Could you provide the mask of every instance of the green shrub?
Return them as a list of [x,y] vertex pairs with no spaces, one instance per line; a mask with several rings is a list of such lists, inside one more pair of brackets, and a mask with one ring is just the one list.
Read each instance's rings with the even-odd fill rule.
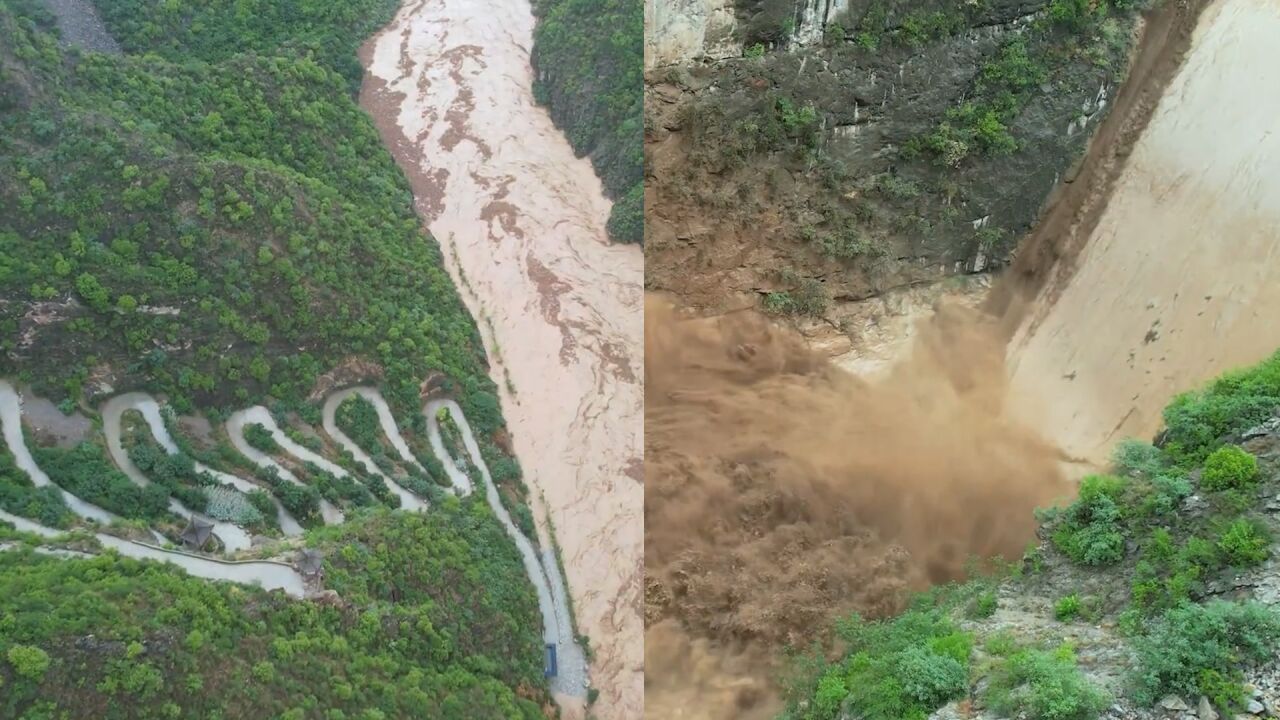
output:
[[1240,673],[1225,675],[1217,670],[1207,669],[1201,671],[1197,676],[1196,682],[1199,693],[1208,698],[1214,706],[1229,714],[1233,714],[1237,711],[1243,709],[1243,705],[1246,698]]
[[1011,655],[1018,650],[1018,646],[1016,638],[1011,631],[1006,630],[1002,630],[987,637],[984,642],[984,650],[989,654],[998,657],[1006,657]]
[[1150,480],[1150,488],[1140,508],[1145,516],[1152,517],[1166,516],[1176,510],[1184,499],[1192,494],[1192,488],[1189,480],[1184,474],[1159,474]]
[[243,434],[246,441],[253,448],[268,454],[277,454],[282,452],[282,448],[275,439],[272,433],[266,427],[259,423],[251,423],[244,426]]
[[830,720],[843,705],[866,720],[884,720],[923,719],[930,712],[950,700],[963,695],[967,688],[968,668],[972,647],[972,636],[959,630],[940,612],[934,609],[913,609],[892,620],[869,623],[856,616],[837,622],[837,631],[848,644],[851,653],[842,664],[826,672],[813,687],[813,720]]
[[49,655],[39,647],[23,645],[12,645],[7,652],[7,659],[19,676],[39,681],[48,669],[51,662]]
[[968,608],[968,615],[972,618],[978,619],[990,617],[994,614],[998,606],[997,594],[993,591],[985,591],[973,598]]
[[1159,475],[1165,466],[1165,460],[1161,451],[1150,443],[1132,439],[1126,439],[1118,443],[1112,454],[1112,465],[1117,474],[1135,479],[1142,478],[1152,479]]
[[829,300],[826,291],[821,282],[810,278],[806,278],[800,281],[800,285],[792,291],[771,292],[766,295],[762,304],[765,311],[776,315],[809,316],[820,316],[826,311]]
[[[1254,602],[1239,603],[1216,600],[1202,605],[1185,603],[1168,611],[1154,622],[1146,635],[1135,639],[1133,645],[1137,658],[1137,666],[1131,678],[1136,698],[1143,703],[1154,703],[1158,698],[1171,693],[1186,696],[1208,694],[1202,684],[1206,678],[1222,677],[1239,684],[1243,666],[1270,660],[1280,636],[1280,614],[1268,607]],[[1213,671],[1218,676],[1206,676],[1205,671]]]
[[1106,706],[1107,697],[1086,679],[1077,666],[1071,647],[1065,644],[1051,652],[1037,649],[1022,649],[1011,654],[993,669],[986,698],[989,707],[1004,716],[1024,716],[1033,720],[1092,720]]
[[1109,565],[1119,561],[1123,557],[1125,539],[1120,510],[1117,500],[1125,486],[1124,479],[1110,476],[1088,476],[1082,482],[1078,499],[1063,512],[1057,520],[1052,539],[1055,546],[1076,563],[1091,566]]
[[1132,589],[1132,601],[1137,609],[1147,614],[1172,608],[1187,600],[1201,587],[1203,579],[1222,565],[1216,544],[1195,536],[1188,537],[1181,548],[1175,551],[1170,534],[1167,530],[1157,528],[1144,546],[1144,558],[1136,564]]
[[1225,446],[1211,453],[1205,461],[1201,482],[1206,489],[1215,491],[1232,490],[1241,490],[1251,486],[1258,476],[1257,460],[1254,456],[1235,446]]
[[1241,518],[1227,525],[1220,534],[1216,545],[1224,562],[1235,567],[1247,567],[1261,564],[1269,555],[1270,538],[1266,526]]
[[1076,593],[1063,597],[1055,604],[1054,611],[1054,615],[1057,620],[1065,622],[1075,618],[1079,615],[1082,607],[1080,598]]
[[952,656],[914,645],[898,653],[896,667],[904,695],[922,708],[937,708],[950,699],[962,695],[967,689],[967,667]]
[[1229,436],[1239,433],[1272,417],[1280,404],[1280,351],[1253,367],[1225,373],[1204,389],[1179,395],[1164,409],[1166,452],[1180,464],[1189,468],[1202,461]]

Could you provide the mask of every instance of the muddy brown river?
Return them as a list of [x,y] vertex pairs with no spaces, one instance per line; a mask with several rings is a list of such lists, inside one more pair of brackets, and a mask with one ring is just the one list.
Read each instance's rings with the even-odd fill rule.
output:
[[1098,463],[1105,460],[1115,442],[1126,437],[1150,438],[1162,425],[1161,411],[1175,393],[1195,388],[1224,370],[1257,362],[1280,347],[1280,173],[1280,94],[1273,92],[1280,79],[1280,3],[1275,0],[1218,0],[1203,10],[1185,58],[1132,151],[1066,283],[1043,294],[1009,349],[1014,388],[1028,418],[1069,454]]
[[579,630],[589,636],[595,653],[590,678],[601,694],[592,712],[603,719],[639,717],[643,706],[641,593],[643,532],[642,437],[642,256],[639,248],[609,244],[604,229],[610,207],[588,160],[575,157],[567,141],[533,99],[529,58],[534,20],[527,0],[409,0],[393,21],[361,49],[367,77],[360,99],[414,186],[417,209],[442,247],[448,269],[480,328],[518,457],[532,491],[542,543],[549,542],[544,520],[549,515],[562,551]]

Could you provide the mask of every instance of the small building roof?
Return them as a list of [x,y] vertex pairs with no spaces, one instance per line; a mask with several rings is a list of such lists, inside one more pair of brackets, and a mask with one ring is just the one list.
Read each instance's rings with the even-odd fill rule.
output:
[[303,549],[298,554],[296,562],[299,571],[306,575],[313,575],[317,574],[323,570],[323,555],[320,551],[313,549]]
[[206,544],[212,535],[213,524],[202,519],[193,517],[181,534],[181,538],[186,545],[195,549],[200,549]]

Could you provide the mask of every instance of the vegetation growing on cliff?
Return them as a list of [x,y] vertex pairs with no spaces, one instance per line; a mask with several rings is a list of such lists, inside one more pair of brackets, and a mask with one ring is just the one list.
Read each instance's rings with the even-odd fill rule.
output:
[[[490,432],[501,424],[474,328],[440,262],[438,246],[419,229],[407,185],[368,120],[348,95],[349,83],[320,57],[289,51],[280,29],[247,34],[236,48],[173,40],[177,26],[202,28],[189,35],[237,36],[246,19],[228,8],[170,21],[166,3],[112,3],[106,19],[126,47],[152,54],[115,57],[62,51],[37,5],[20,4],[0,14],[4,71],[17,103],[0,117],[0,203],[13,210],[0,217],[0,291],[6,299],[0,318],[5,328],[6,372],[20,372],[45,394],[77,397],[93,375],[166,393],[180,412],[196,404],[240,404],[267,396],[299,402],[320,375],[352,355],[368,356],[384,365],[392,396],[409,407],[416,405],[417,383],[433,369],[445,369],[456,380],[473,423]],[[354,30],[319,34],[350,53],[364,21]],[[367,3],[324,3],[335,16],[368,11]],[[50,315],[53,322],[33,329],[30,315]]]
[[620,242],[640,243],[643,232],[643,192],[642,107],[643,25],[642,4],[633,0],[534,0],[534,10],[538,16],[532,59],[536,75],[534,93],[539,102],[547,105],[556,124],[563,129],[577,154],[589,154],[609,197],[616,201],[607,227],[611,237]]
[[[1133,2],[1046,0],[1028,3],[941,3],[895,0],[850,3],[850,12],[828,24],[821,45],[796,47],[801,4],[783,0],[741,0],[735,4],[746,47],[743,57],[660,69],[648,77],[653,101],[645,105],[651,202],[658,209],[648,225],[646,278],[650,287],[687,297],[796,292],[806,280],[820,283],[827,300],[856,301],[886,290],[1003,265],[1013,247],[1010,240],[1028,227],[1045,196],[1082,149],[1123,72],[1136,15]],[[839,325],[838,305],[822,301],[795,315],[820,314]],[[698,217],[700,222],[676,227],[679,218]]]
[[[0,552],[0,717],[199,718],[323,718],[327,720],[379,720],[398,717],[542,719],[540,704],[546,702],[537,605],[515,550],[481,499],[441,502],[428,515],[365,514],[344,525],[311,532],[307,544],[326,552],[326,583],[342,599],[325,603],[291,600],[279,594],[190,578],[171,566],[124,559],[111,552],[91,559],[54,558],[23,549]],[[0,522],[0,535],[15,535]]]

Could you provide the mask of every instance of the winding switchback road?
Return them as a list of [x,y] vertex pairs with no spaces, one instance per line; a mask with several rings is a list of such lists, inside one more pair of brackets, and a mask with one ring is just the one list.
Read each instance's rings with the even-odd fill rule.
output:
[[[3,433],[6,444],[15,459],[15,464],[28,475],[35,487],[43,487],[53,485],[52,481],[38,466],[26,446],[21,424],[21,397],[6,380],[0,380],[0,423],[3,427]],[[86,502],[62,489],[58,488],[64,501],[71,510],[83,519],[108,524],[118,519],[115,515],[93,504]]]
[[[120,395],[109,401],[123,406],[123,410],[133,409],[138,411],[147,423],[154,438],[169,455],[180,454],[180,449],[169,433],[168,428],[164,422],[159,405],[155,399],[145,393],[133,392]],[[195,461],[194,467],[197,472],[208,474],[220,483],[232,487],[246,494],[256,490],[263,490],[271,494],[270,488],[264,488],[237,476],[219,471]],[[271,498],[277,510],[277,515],[282,532],[289,536],[302,535],[303,529],[272,493]],[[106,424],[104,406],[104,429]],[[115,427],[119,430],[118,421]]]
[[367,453],[336,426],[336,412],[339,405],[348,398],[357,395],[370,401],[376,409],[383,432],[405,459],[410,460],[417,466],[417,461],[413,460],[406,443],[400,435],[389,409],[380,394],[371,388],[357,387],[337,391],[329,395],[323,406],[322,425],[326,433],[344,449],[351,453],[357,462],[365,466],[367,471],[381,478],[401,500],[401,508],[420,512],[428,507],[427,503],[398,484],[381,470]]
[[[226,429],[233,447],[260,467],[273,468],[287,481],[300,486],[305,485],[290,470],[265,453],[251,446],[244,437],[244,428],[250,424],[262,425],[279,445],[292,455],[306,462],[312,462],[322,469],[332,472],[331,468],[336,468],[345,476],[345,471],[294,442],[282,432],[268,410],[260,406],[255,406],[231,414],[226,423]],[[322,519],[327,524],[337,524],[344,521],[343,513],[322,497],[319,502]]]
[[[126,393],[110,398],[100,409],[108,451],[116,466],[139,487],[149,487],[150,481],[133,462],[121,442],[121,417],[126,410],[137,409],[152,427],[164,425],[157,404],[146,395],[139,393]],[[172,512],[187,519],[199,519],[213,525],[213,532],[222,542],[227,553],[248,549],[251,545],[251,540],[247,531],[233,524],[216,520],[192,511],[176,499],[170,496],[169,507]]]

